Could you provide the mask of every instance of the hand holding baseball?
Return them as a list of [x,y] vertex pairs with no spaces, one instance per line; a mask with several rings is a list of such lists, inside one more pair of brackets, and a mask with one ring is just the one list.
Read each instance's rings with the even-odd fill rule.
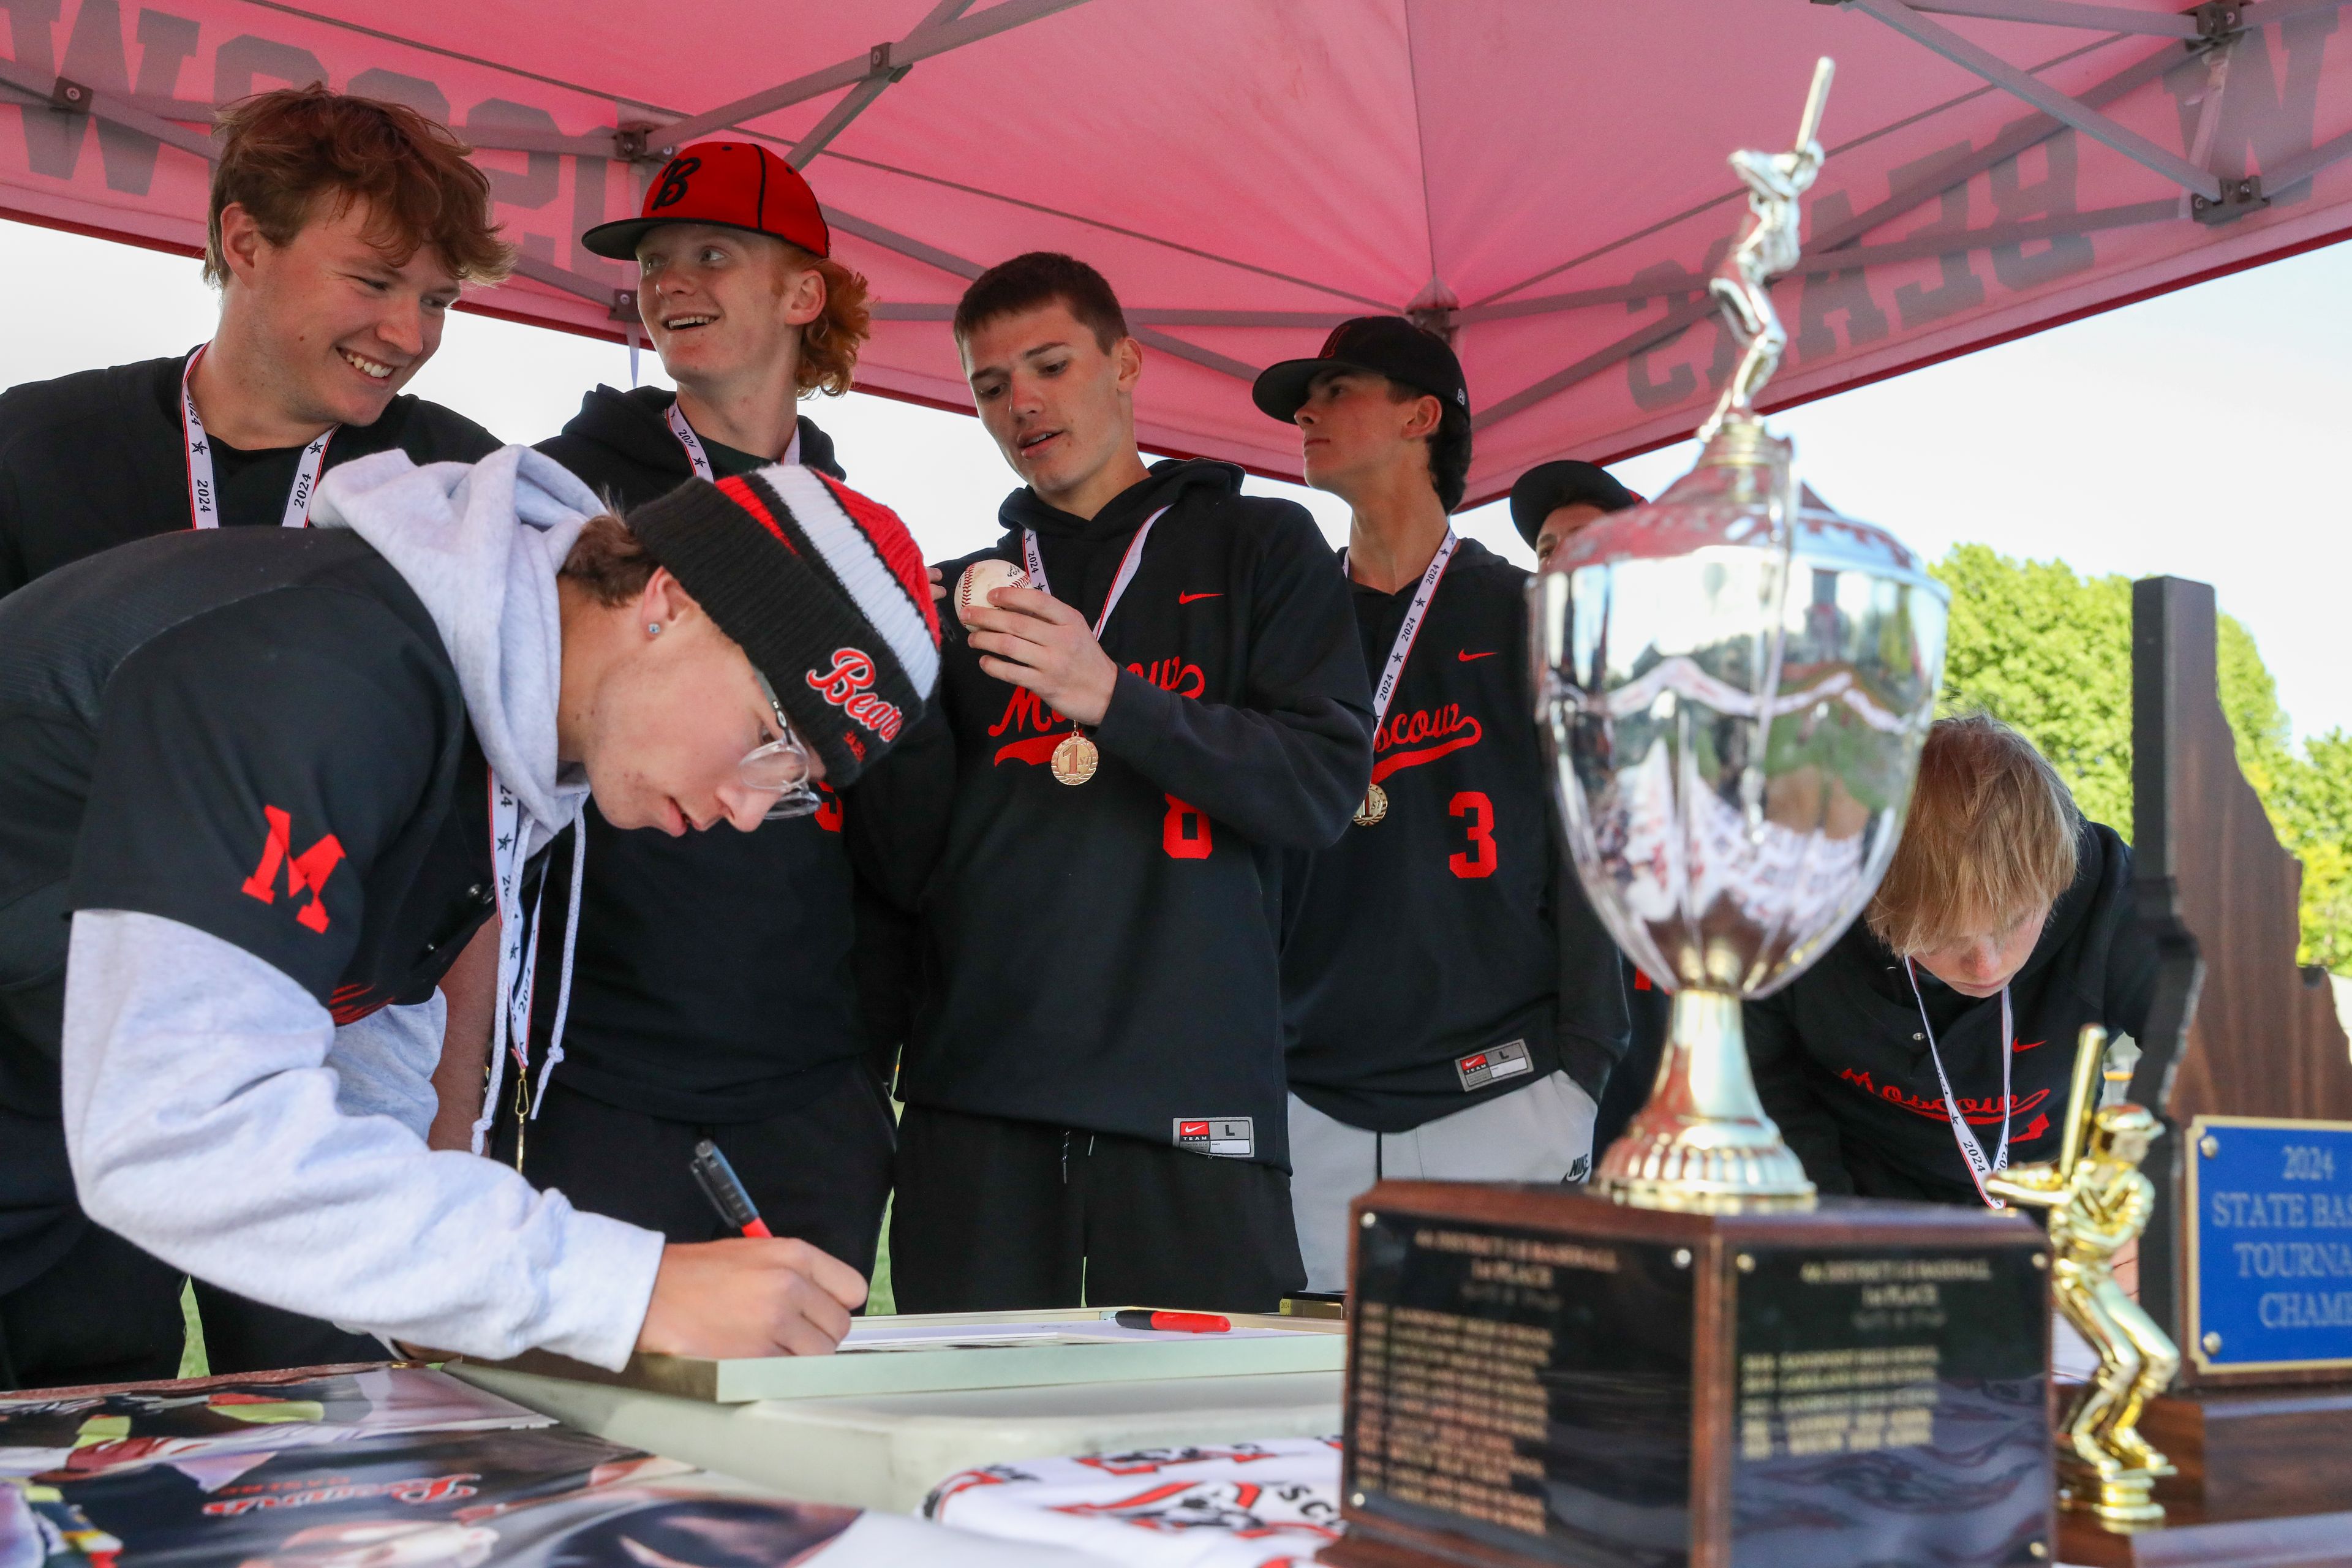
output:
[[960,576],[954,591],[954,608],[959,621],[970,628],[971,612],[992,605],[991,593],[1001,587],[1027,585],[1027,573],[1011,562],[987,557],[969,565]]
[[1086,619],[1076,610],[1046,594],[1024,585],[992,589],[985,605],[976,605],[963,617],[983,673],[1034,691],[1055,710],[1082,726],[1099,725],[1115,691],[1119,668],[1098,646]]

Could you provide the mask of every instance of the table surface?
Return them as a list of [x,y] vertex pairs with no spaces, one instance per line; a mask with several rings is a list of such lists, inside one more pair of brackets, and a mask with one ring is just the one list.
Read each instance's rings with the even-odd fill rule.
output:
[[590,1433],[766,1486],[798,1500],[905,1511],[917,1510],[933,1485],[963,1469],[1027,1458],[1337,1434],[1340,1430],[1342,1375],[1335,1371],[775,1400],[730,1405],[463,1363],[449,1369],[467,1380]]

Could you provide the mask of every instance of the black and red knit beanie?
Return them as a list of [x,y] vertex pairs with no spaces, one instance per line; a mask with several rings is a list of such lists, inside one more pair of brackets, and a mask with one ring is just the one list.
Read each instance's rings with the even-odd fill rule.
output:
[[940,630],[919,549],[891,510],[805,467],[777,465],[714,483],[696,479],[628,514],[629,527],[644,547],[744,650],[772,688],[797,732],[824,759],[828,784],[845,787],[873,763],[919,719],[938,679]]

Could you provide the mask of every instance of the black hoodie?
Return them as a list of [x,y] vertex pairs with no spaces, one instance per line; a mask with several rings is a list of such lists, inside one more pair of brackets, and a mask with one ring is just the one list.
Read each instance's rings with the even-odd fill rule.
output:
[[[844,826],[856,806],[827,793],[827,805],[813,816],[767,823],[748,836],[724,826],[673,838],[656,829],[616,830],[591,805],[584,816],[588,842],[571,1005],[559,1077],[571,1087],[606,1103],[682,1121],[727,1122],[773,1117],[822,1089],[820,1079],[850,1068],[868,1045],[856,976],[853,860]],[[683,447],[665,420],[675,394],[649,387],[624,393],[602,385],[585,396],[579,416],[539,447],[624,510],[666,494],[693,475]],[[840,479],[830,439],[804,416],[798,421],[800,461]],[[752,471],[769,460],[704,439],[717,476]],[[558,909],[569,885],[569,855],[553,854],[546,900]],[[536,1031],[543,1039],[557,999],[554,986],[538,987]],[[558,963],[556,921],[541,963]]]
[[[1444,573],[1374,742],[1374,779],[1388,793],[1389,813],[1374,826],[1351,827],[1329,848],[1293,858],[1283,964],[1291,1090],[1320,1111],[1361,1129],[1399,1132],[1529,1085],[1563,1068],[1598,1101],[1629,1031],[1619,952],[1592,912],[1559,843],[1548,767],[1531,716],[1525,589],[1530,574],[1465,539]],[[1368,675],[1377,679],[1419,585],[1418,578],[1392,594],[1349,583]]]
[[1210,1121],[1251,1123],[1214,1130],[1215,1152],[1286,1167],[1286,1096],[1277,967],[1283,852],[1326,847],[1344,831],[1371,772],[1369,695],[1344,577],[1311,518],[1295,503],[1240,495],[1241,470],[1215,461],[1167,461],[1087,521],[1055,510],[1021,489],[1000,509],[1008,531],[995,548],[942,567],[950,584],[971,559],[1022,560],[1022,530],[1034,528],[1054,595],[1094,619],[1138,526],[1166,506],[1101,642],[1122,672],[1099,730],[1100,772],[1077,788],[1057,784],[1046,763],[1072,724],[1022,689],[986,675],[951,618],[940,685],[956,752],[947,845],[925,901],[929,970],[900,1083],[905,1100],[941,1109],[1135,1136],[1210,1153]]
[[[1901,962],[1858,920],[1815,966],[1785,989],[1744,1009],[1747,1044],[1763,1103],[1822,1192],[1972,1204],[1979,1201],[1945,1106],[1919,1009]],[[2000,1001],[1966,997],[1917,969],[1919,986],[1946,1074],[1988,1161],[1995,1156],[2006,1112],[2012,1164],[2054,1157],[2063,1131],[2077,1035],[2086,1022],[2136,1037],[2144,1029],[2156,978],[2156,947],[2134,917],[2130,853],[2110,827],[2085,823],[2078,837],[2078,871],[2010,989],[2015,1032],[2009,1101],[2000,1101]]]
[[[0,397],[0,595],[68,563],[124,542],[192,527],[186,447],[180,396],[186,355],[93,370],[12,388]],[[489,432],[446,407],[401,394],[371,426],[338,427],[328,446],[322,473],[366,455],[398,448],[420,464],[442,460],[478,461],[500,445]],[[302,451],[299,447],[243,452],[213,438],[211,453],[223,526],[279,525]]]
[[[677,398],[673,391],[644,386],[625,392],[601,384],[583,397],[581,411],[559,434],[537,444],[537,449],[559,461],[623,510],[662,496],[694,475],[682,446],[667,424],[667,412]],[[794,460],[839,479],[844,479],[831,438],[805,416],[797,419],[798,451]],[[731,448],[701,437],[716,477],[751,471],[775,460]]]

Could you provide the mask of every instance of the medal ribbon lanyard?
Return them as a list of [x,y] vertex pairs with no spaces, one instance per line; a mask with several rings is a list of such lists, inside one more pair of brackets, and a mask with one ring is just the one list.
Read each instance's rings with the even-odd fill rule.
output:
[[1955,1138],[1982,1200],[1990,1209],[2004,1209],[2008,1205],[1986,1192],[1985,1184],[1989,1174],[2007,1168],[2011,1117],[2011,1068],[2014,1055],[2013,1025],[2010,988],[2005,985],[2000,992],[2001,1100],[2002,1130],[1996,1153],[1989,1162],[1979,1139],[1970,1129],[1946,1073],[1911,960],[1905,960],[1905,970],[1912,988]]
[[695,476],[707,481],[713,480],[714,472],[702,444],[674,400],[667,409],[667,420],[671,432],[683,447],[689,465]]
[[[1450,526],[1425,570],[1393,642],[1374,696],[1373,716],[1375,743],[1412,647],[1438,585],[1458,544],[1457,537]],[[1389,808],[1387,794],[1378,781],[1378,765],[1351,819],[1357,826],[1370,828],[1385,819]],[[1347,575],[1345,551],[1340,559],[1343,577]]]
[[[669,428],[683,448],[694,475],[707,481],[714,480],[714,471],[700,440],[674,400],[665,413]],[[794,431],[780,462],[796,465],[800,459],[800,433],[796,423]]]
[[[1098,643],[1110,616],[1139,570],[1147,539],[1154,525],[1171,508],[1164,506],[1150,515],[1135,533],[1122,560],[1100,614],[1093,623],[1092,634]],[[1051,593],[1034,530],[1024,530],[1024,563],[1031,585],[1042,593]]]
[[[1412,649],[1441,580],[1458,544],[1457,534],[1449,527],[1443,542],[1425,570],[1395,638],[1373,698],[1374,731],[1376,736],[1394,695]],[[1345,574],[1345,556],[1342,552],[1342,569]]]
[[[490,1069],[482,1112],[472,1130],[472,1152],[482,1154],[487,1135],[495,1120],[507,1053],[513,1053],[519,1078],[519,1095],[528,1092],[528,1052],[537,954],[538,897],[527,930],[520,902],[520,874],[524,862],[523,839],[526,826],[520,800],[493,773],[488,784],[494,897],[501,929]],[[544,897],[543,879],[538,895]]]
[[[184,366],[182,391],[184,433],[193,527],[200,530],[218,527],[218,497],[208,440],[190,387],[194,371],[209,343],[194,350]],[[330,441],[338,426],[331,426],[304,447],[281,519],[281,527],[307,528],[310,504]]]

